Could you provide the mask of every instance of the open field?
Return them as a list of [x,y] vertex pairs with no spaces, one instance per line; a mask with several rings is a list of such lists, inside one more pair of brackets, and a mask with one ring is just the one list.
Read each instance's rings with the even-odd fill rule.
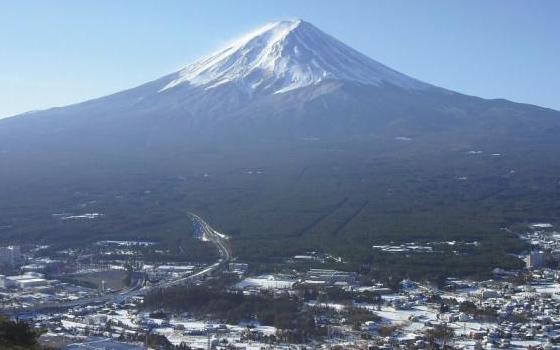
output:
[[102,282],[103,280],[105,283],[105,288],[109,288],[115,290],[120,290],[127,286],[125,284],[126,271],[122,270],[111,270],[109,271],[95,272],[84,274],[80,274],[72,275],[71,278],[79,282],[94,285],[98,288],[101,288]]

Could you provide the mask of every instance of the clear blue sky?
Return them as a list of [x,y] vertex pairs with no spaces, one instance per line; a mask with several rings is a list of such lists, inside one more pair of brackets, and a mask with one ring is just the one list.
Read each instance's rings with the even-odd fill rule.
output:
[[560,109],[560,1],[475,0],[461,1],[289,0],[159,1],[119,0],[0,1],[0,117],[31,110],[64,105],[104,95],[137,85],[173,71],[214,50],[239,35],[267,22],[283,19],[302,18],[371,57],[395,69],[422,80],[461,92],[488,98],[502,98]]

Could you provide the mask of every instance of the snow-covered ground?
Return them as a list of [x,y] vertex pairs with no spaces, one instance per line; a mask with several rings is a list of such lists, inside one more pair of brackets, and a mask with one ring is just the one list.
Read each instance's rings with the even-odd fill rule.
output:
[[275,275],[262,275],[257,277],[250,277],[243,280],[236,284],[235,288],[240,289],[246,289],[250,288],[261,289],[291,289],[296,282],[296,280],[286,278],[282,279]]
[[[208,343],[208,337],[205,332],[211,329],[212,338],[217,336],[214,334],[219,334],[219,340],[226,339],[229,344],[238,346],[242,346],[247,349],[260,349],[268,344],[257,342],[239,342],[241,333],[247,329],[245,326],[237,325],[230,325],[218,324],[200,321],[190,320],[181,320],[175,319],[170,321],[171,327],[160,327],[153,330],[154,333],[164,335],[172,344],[177,345],[185,343],[194,348],[206,348]],[[272,335],[276,333],[275,327],[253,325],[255,331],[261,332],[266,335]],[[178,325],[184,327],[184,329],[179,329]]]
[[61,220],[68,220],[87,219],[95,219],[103,216],[105,214],[99,213],[84,213],[86,214],[74,215],[69,215],[60,217]]
[[222,50],[206,57],[163,79],[164,84],[159,91],[164,92],[179,86],[199,86],[210,89],[229,83],[250,93],[259,90],[267,91],[272,94],[277,94],[335,79],[377,86],[383,83],[388,83],[408,89],[425,89],[431,86],[393,70],[353,49],[321,31],[309,23],[299,20],[270,23],[250,33],[235,41]]

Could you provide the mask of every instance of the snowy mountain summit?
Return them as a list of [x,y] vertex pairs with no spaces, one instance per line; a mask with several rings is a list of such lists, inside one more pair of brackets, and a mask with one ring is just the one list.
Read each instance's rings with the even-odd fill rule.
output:
[[269,94],[278,94],[330,80],[346,81],[378,86],[386,83],[409,89],[423,89],[431,86],[393,70],[355,50],[306,22],[301,20],[270,23],[246,35],[220,51],[202,59],[169,76],[160,92],[186,85],[195,86],[211,89],[226,84],[232,84],[248,93],[261,92]]

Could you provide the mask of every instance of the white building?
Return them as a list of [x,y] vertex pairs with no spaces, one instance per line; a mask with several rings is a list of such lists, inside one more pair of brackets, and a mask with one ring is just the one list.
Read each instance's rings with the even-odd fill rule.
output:
[[17,281],[17,286],[21,289],[35,288],[40,287],[44,287],[49,286],[49,281],[46,280],[41,278],[28,278]]
[[30,288],[45,287],[50,285],[50,282],[47,280],[34,274],[23,274],[25,275],[12,276],[4,277],[0,278],[0,285],[4,288],[14,288],[25,289]]
[[324,284],[333,285],[339,282],[344,282],[348,284],[354,284],[357,280],[357,273],[353,272],[349,272],[333,270],[329,269],[310,269],[306,275],[306,280],[311,281],[320,281],[326,283]]
[[40,273],[45,271],[47,267],[45,264],[28,264],[30,265],[25,265],[20,268],[22,272],[26,272],[24,273],[31,272],[35,272]]
[[195,267],[196,266],[188,265],[184,266],[180,265],[162,265],[158,267],[157,268],[158,272],[169,273],[188,273],[193,271]]
[[267,290],[271,290],[275,289],[279,290],[286,289],[291,289],[297,281],[291,276],[277,274],[279,275],[263,275],[256,277],[250,277],[243,280],[236,284],[235,288],[245,290],[250,289]]

